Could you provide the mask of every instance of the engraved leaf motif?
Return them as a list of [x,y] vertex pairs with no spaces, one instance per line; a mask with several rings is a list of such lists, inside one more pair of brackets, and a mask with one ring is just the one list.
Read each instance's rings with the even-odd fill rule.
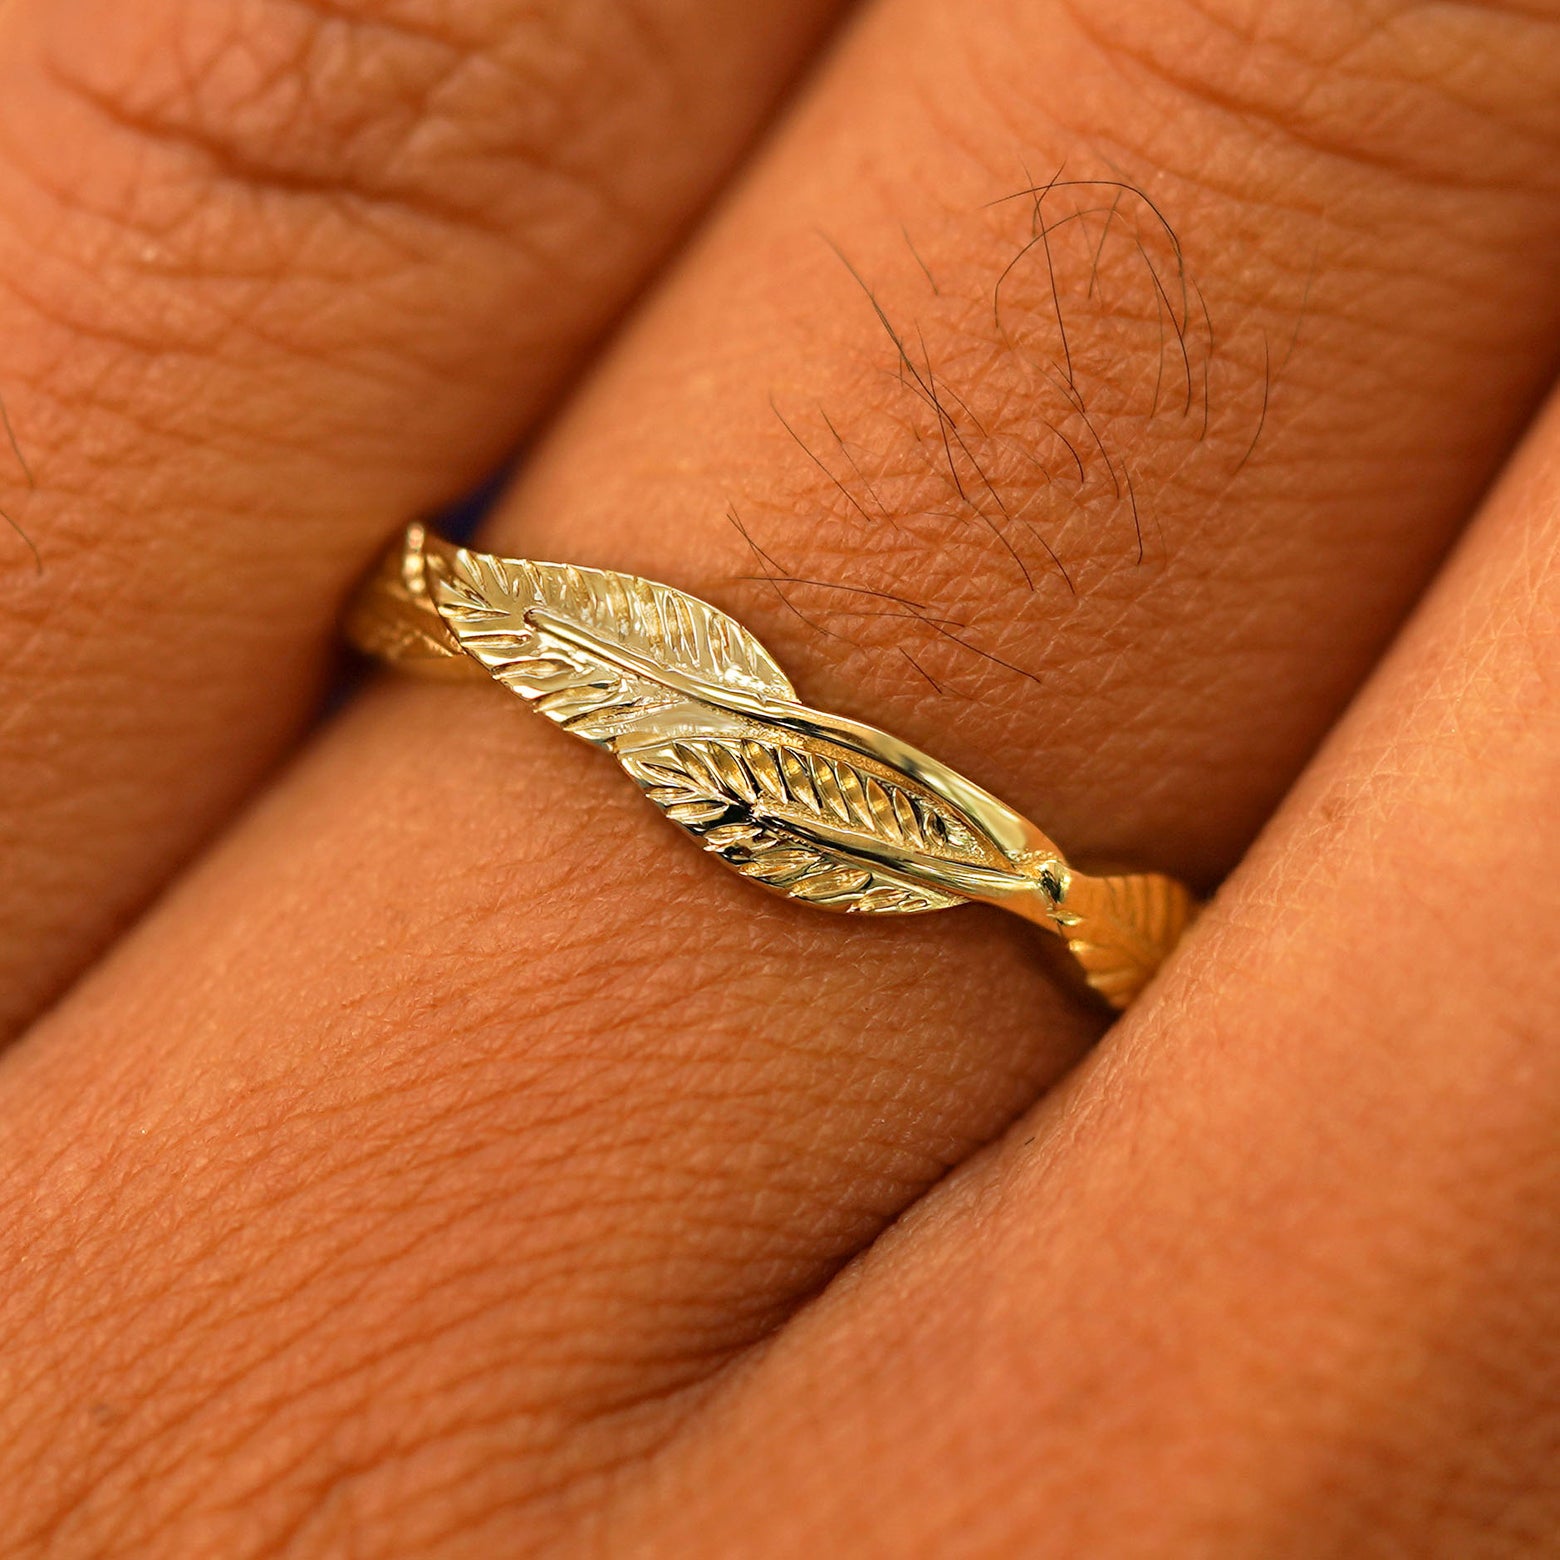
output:
[[883,819],[852,819],[857,828],[912,850],[926,850],[930,839],[945,840],[948,826],[931,809],[900,792],[909,829],[899,822],[887,786],[841,761],[749,737],[740,739],[692,738],[657,748],[618,752],[623,767],[645,790],[648,797],[734,869],[765,886],[823,907],[870,913],[910,913],[948,907],[961,901],[872,862],[865,862],[806,828],[810,821],[838,831],[842,821],[826,812],[813,777],[828,773],[841,794],[872,784],[884,792]]
[[1065,897],[1068,947],[1082,967],[1089,985],[1117,1009],[1124,1009],[1153,976],[1195,913],[1193,900],[1184,886],[1174,880],[1157,874],[1097,877],[1074,874]]
[[400,548],[387,552],[375,569],[375,593],[361,592],[344,626],[349,639],[364,653],[399,663],[413,663],[427,675],[433,671],[452,679],[482,674],[463,653],[437,611],[406,575]]
[[999,872],[1012,868],[993,841],[945,799],[893,769],[860,760],[824,735],[768,652],[735,620],[683,592],[629,576],[460,551],[430,575],[430,589],[440,615],[459,644],[503,683],[565,729],[608,750],[658,807],[734,870],[779,893],[826,908],[861,913],[913,913],[955,906],[965,898],[915,875],[918,862]]
[[[754,636],[724,612],[671,587],[609,571],[502,558],[461,551],[452,569],[432,581],[439,612],[464,648],[514,691],[535,701],[540,712],[584,738],[606,745],[641,716],[686,703],[686,697],[660,680],[665,673],[754,695],[794,700],[795,692],[782,670]],[[591,648],[609,644],[622,654],[609,661]]]

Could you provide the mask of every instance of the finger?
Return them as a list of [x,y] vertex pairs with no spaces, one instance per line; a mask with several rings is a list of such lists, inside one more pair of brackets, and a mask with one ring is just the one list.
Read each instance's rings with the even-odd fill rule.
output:
[[37,1010],[223,816],[297,730],[317,690],[339,594],[390,524],[472,486],[509,448],[713,186],[820,28],[827,0],[739,7],[684,0],[649,17],[623,2],[297,5],[281,0],[16,0],[0,17],[0,384],[6,421],[0,451],[0,627],[5,739],[0,761],[0,1038]]
[[1554,1449],[1560,1416],[1560,1056],[1552,1042],[1560,991],[1560,401],[1459,558],[1253,855],[1208,913],[1206,934],[1163,988],[1039,1114],[928,1202],[838,1296],[805,1317],[622,1508],[601,1541],[678,1554],[797,1554],[830,1542],[868,1553],[1534,1556],[1549,1552],[1560,1518]]
[[[1368,51],[1368,91],[1315,68],[1339,152],[1316,148],[1304,101],[1230,122],[1228,94],[1254,78],[1186,13],[1162,13],[1204,88],[1177,96],[1080,37],[1060,11],[1025,20],[940,9],[906,5],[860,30],[748,190],[619,352],[532,476],[498,543],[646,572],[729,604],[773,642],[807,698],[885,723],[1008,796],[1070,848],[1213,873],[1227,863],[1423,574],[1553,351],[1553,94],[1514,95],[1501,58],[1547,68],[1544,28],[1484,12],[1425,13],[1422,32],[1319,32],[1304,18],[1289,41],[1301,59]],[[158,1265],[187,1276],[177,1293],[136,1293],[133,1359],[111,1373],[88,1335],[70,1359],[153,1410],[61,1476],[111,1514],[133,1504],[155,1530],[227,1499],[188,1438],[218,1421],[290,1521],[314,1511],[338,1431],[352,1438],[358,1501],[415,1507],[421,1479],[456,1481],[460,1505],[505,1533],[548,1514],[522,1502],[653,1439],[735,1353],[767,1332],[934,1180],[1028,1103],[1094,1030],[1039,970],[1024,932],[967,910],[898,925],[835,921],[761,898],[659,828],[606,765],[484,690],[385,691],[340,727],[254,822],[9,1069],[16,1163],[107,1130],[123,1155],[48,1236],[78,1246],[98,1227],[165,1230],[145,1209],[187,1210]],[[1082,162],[1150,184],[1215,319],[1206,436],[1195,399],[1163,404],[1176,336],[1123,211],[1081,251],[1038,273],[987,337],[997,279],[1031,233],[1032,203],[986,205],[1013,187],[978,164]],[[786,396],[820,399],[863,474],[833,468],[878,524],[860,517],[769,409],[769,393],[796,432],[817,442]],[[978,483],[951,418],[1009,507],[1052,544],[1078,595],[1032,543],[1033,594],[1001,540],[1003,512],[957,507]],[[59,1458],[81,1385],[27,1405],[17,1468]],[[792,603],[836,637],[813,633],[777,599],[725,513],[728,498],[765,552],[825,587]],[[823,605],[842,585],[891,591],[975,646],[971,651],[865,597],[877,620]],[[815,226],[823,226],[873,287],[905,342],[912,371]],[[1021,487],[1005,432],[1055,473]],[[906,110],[914,81],[945,88],[932,122]],[[901,647],[951,691],[915,696]],[[1194,148],[1219,140],[1227,178],[1209,183]],[[1137,564],[1132,493],[1154,498]],[[1082,476],[1047,434],[1052,423],[1078,442]],[[1141,205],[1141,246],[1170,242]],[[247,1146],[202,1172],[212,1141]],[[343,1255],[322,1267],[306,1230]],[[145,1149],[127,1117],[159,1126]]]

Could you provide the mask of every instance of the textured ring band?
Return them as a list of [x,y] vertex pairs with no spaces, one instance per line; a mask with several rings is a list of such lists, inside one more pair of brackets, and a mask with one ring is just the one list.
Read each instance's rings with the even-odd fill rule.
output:
[[1160,874],[1090,876],[1072,869],[1053,842],[1014,810],[943,764],[882,731],[806,707],[769,653],[734,619],[688,594],[632,575],[492,556],[452,546],[415,523],[398,539],[351,605],[346,632],[357,648],[407,671],[438,678],[491,677],[565,729],[607,750],[662,812],[733,869],[777,893],[835,912],[914,914],[976,901],[1007,909],[1063,938],[1088,985],[1116,1009],[1127,1006],[1166,958],[1195,913],[1196,903],[1183,884]]

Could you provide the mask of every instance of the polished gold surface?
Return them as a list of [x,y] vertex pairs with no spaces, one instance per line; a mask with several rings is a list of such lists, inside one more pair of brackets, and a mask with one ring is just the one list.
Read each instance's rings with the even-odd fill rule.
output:
[[879,730],[806,707],[764,646],[731,617],[681,591],[629,575],[494,556],[453,546],[415,524],[399,539],[353,603],[346,630],[355,646],[406,671],[440,679],[491,677],[566,730],[610,752],[653,803],[727,865],[766,888],[823,909],[860,914],[917,914],[978,900],[1013,912],[1063,938],[1087,983],[1116,1009],[1127,1006],[1166,958],[1194,914],[1195,902],[1180,882],[1158,874],[1093,877],[1073,870],[1046,835],[1012,809],[937,760]]

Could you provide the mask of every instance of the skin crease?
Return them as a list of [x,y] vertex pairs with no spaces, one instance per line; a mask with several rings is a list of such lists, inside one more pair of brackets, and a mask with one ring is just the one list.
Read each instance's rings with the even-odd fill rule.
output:
[[0,857],[0,1041],[11,1036],[78,972],[294,741],[317,696],[340,594],[397,520],[469,489],[514,447],[727,169],[829,17],[826,0],[730,6],[719,0],[557,0],[303,4],[282,0],[9,0],[0,20],[0,384],[15,448],[0,459],[0,505],[17,529],[0,526]]
[[[1379,1522],[1361,1470],[1451,1466],[1474,1525],[1515,1487],[1531,1512],[1502,1553],[1542,1552],[1544,1405],[1494,1388],[1528,1371],[1545,1328],[1503,1325],[1553,1255],[1537,1158],[1553,1083],[1543,1074],[1487,1135],[1460,1132],[1456,1091],[1382,1063],[1357,1114],[1329,1106],[1337,1181],[1296,1129],[1335,1098],[1341,1058],[1390,1055],[1406,993],[1427,1027],[1451,962],[1410,915],[1377,968],[1339,967],[1329,900],[1273,838],[1160,989],[1031,1124],[1037,1169],[981,1201],[982,1159],[790,1327],[781,1324],[928,1187],[1025,1108],[1098,1028],[1045,978],[1024,928],[977,911],[862,927],[763,899],[656,825],[605,762],[481,689],[379,689],[337,723],[234,836],[5,1065],[0,1096],[0,1534],[18,1554],[494,1553],[545,1547],[726,1553],[760,1528],[825,1547],[860,1476],[920,1468],[849,1529],[865,1551],[903,1552],[921,1533],[992,1554],[1084,1534],[1097,1554],[1163,1535],[1242,1555]],[[1555,344],[1553,23],[1504,12],[1268,8],[1256,37],[1238,15],[1157,5],[1150,52],[1125,9],[958,12],[902,0],[869,13],[549,441],[491,533],[498,543],[658,574],[733,606],[775,646],[807,695],[902,730],[1029,809],[1070,846],[1216,876],[1235,860],[1436,560],[1547,372]],[[1048,272],[1015,270],[1002,327],[992,291],[1037,220],[1033,202],[986,204],[1067,162],[1096,180],[1121,167],[1172,216],[1216,327],[1207,421],[1164,393],[1182,364],[1136,244],[1059,250]],[[913,322],[1006,502],[1030,499],[1032,592],[986,516],[960,506],[933,412],[902,384],[884,331],[821,228],[897,318]],[[1438,1416],[1407,1411],[1354,1368],[1402,1334],[1433,1350],[1449,1315],[1492,1338],[1486,1374],[1434,1375]],[[1097,450],[1067,487],[1056,301],[1101,431],[1152,501],[1143,550]],[[1025,1418],[1026,1314],[1054,1294],[1070,1306],[1050,1410]],[[1356,822],[1362,876],[1382,852],[1373,926],[1426,845],[1391,809]],[[827,604],[842,582],[896,591],[958,618],[961,639]],[[1082,1402],[1102,1417],[1068,1447],[1073,1505],[1035,1512],[1023,1491]],[[1265,1352],[1260,1322],[1319,1231],[1340,1268],[1366,1263],[1367,1295],[1325,1280],[1295,1287]],[[1413,820],[1450,805],[1509,840],[1501,808],[1434,766],[1404,809]],[[824,411],[869,470],[843,485],[889,510],[874,526],[797,446],[827,436]],[[1444,1120],[1438,1175],[1413,1174],[1383,1124],[1403,1101]],[[1439,1222],[1444,1190],[1492,1164],[1491,1191],[1531,1220]],[[1534,658],[1524,711],[1551,697],[1538,607],[1490,642]],[[938,1503],[941,1427],[980,1474],[969,1510]],[[752,538],[801,579],[789,614],[723,514],[735,502]],[[1481,1280],[1450,1295],[1418,1280],[1443,1234]],[[1393,1520],[1458,1554],[1428,1486]],[[774,1419],[768,1480],[722,1439]],[[1519,1035],[1551,991],[1518,986],[1499,1032]],[[1456,1458],[1500,1419],[1505,1472]],[[1413,675],[1385,698],[1382,731],[1425,705]],[[1469,722],[1506,720],[1482,682],[1455,695]],[[1504,575],[1542,603],[1543,571],[1517,551]],[[1013,431],[1055,466],[1047,481],[1002,434]],[[1314,1017],[1328,971],[1337,1033]],[[950,691],[917,687],[900,647]],[[1544,923],[1537,889],[1514,937]],[[1331,1420],[1308,1418],[1312,1371]],[[1529,769],[1552,751],[1531,726]]]

